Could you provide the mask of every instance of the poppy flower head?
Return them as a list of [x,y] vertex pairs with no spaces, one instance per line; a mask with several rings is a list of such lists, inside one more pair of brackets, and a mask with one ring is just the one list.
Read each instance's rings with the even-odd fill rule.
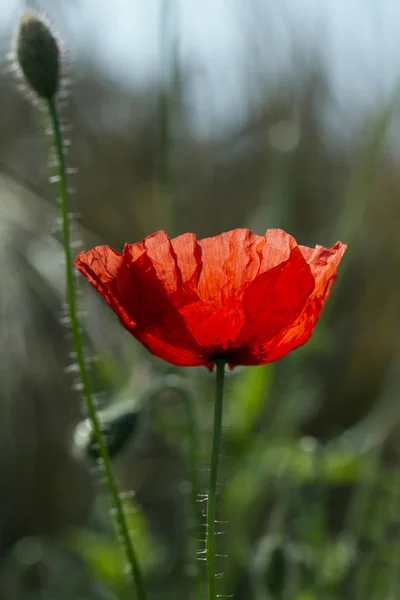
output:
[[100,246],[79,254],[75,260],[76,267],[100,293],[116,313],[124,327],[157,356],[171,363],[182,366],[205,366],[212,369],[217,359],[224,359],[233,367],[237,365],[258,365],[277,360],[309,339],[336,277],[336,271],[347,246],[338,241],[332,248],[299,246],[292,236],[279,229],[268,230],[264,236],[257,236],[247,229],[236,229],[210,238],[199,240],[189,232],[171,240],[164,231],[160,231],[135,244],[126,244],[122,254],[107,246]]

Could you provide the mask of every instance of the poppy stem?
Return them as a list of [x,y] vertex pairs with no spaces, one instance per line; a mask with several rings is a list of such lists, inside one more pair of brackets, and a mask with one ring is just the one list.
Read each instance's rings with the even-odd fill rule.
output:
[[213,433],[210,474],[207,507],[206,540],[206,563],[208,590],[208,600],[217,600],[216,586],[215,559],[215,539],[216,501],[217,489],[218,467],[221,441],[223,402],[224,375],[226,360],[217,359],[216,362],[216,390],[214,410]]
[[68,192],[66,162],[64,144],[56,102],[52,99],[47,101],[47,106],[52,128],[54,146],[57,160],[59,180],[59,189],[62,224],[62,233],[65,261],[65,269],[70,330],[79,371],[88,414],[96,441],[98,446],[108,486],[114,506],[115,522],[123,543],[136,593],[137,600],[145,600],[146,596],[141,572],[132,543],[124,508],[112,470],[111,462],[103,436],[92,395],[90,390],[88,372],[84,353],[80,326],[77,311],[75,282],[72,261],[70,228],[68,210]]

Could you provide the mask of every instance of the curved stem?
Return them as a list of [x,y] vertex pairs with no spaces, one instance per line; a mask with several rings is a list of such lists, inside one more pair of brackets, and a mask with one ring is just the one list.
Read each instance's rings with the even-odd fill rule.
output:
[[207,505],[206,544],[206,562],[208,589],[208,596],[209,600],[217,600],[215,577],[215,533],[216,499],[218,471],[218,465],[221,441],[222,421],[223,396],[225,360],[216,360],[216,392],[214,410],[213,435],[212,445],[211,464]]
[[54,100],[48,100],[47,105],[53,133],[54,145],[57,157],[62,224],[62,232],[65,261],[65,269],[67,292],[67,301],[70,323],[70,330],[79,371],[88,414],[96,441],[98,445],[109,489],[115,509],[115,521],[122,539],[129,565],[136,593],[137,600],[145,600],[146,596],[142,576],[137,558],[133,547],[123,506],[112,470],[111,463],[101,429],[94,402],[91,393],[77,311],[74,273],[72,264],[70,230],[68,211],[68,191],[64,145],[57,108]]

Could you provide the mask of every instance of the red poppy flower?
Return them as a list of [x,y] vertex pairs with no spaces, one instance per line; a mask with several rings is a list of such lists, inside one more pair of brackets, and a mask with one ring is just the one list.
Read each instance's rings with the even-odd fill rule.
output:
[[259,236],[246,229],[237,229],[214,237],[198,240],[194,234],[187,233],[171,240],[164,231],[160,231],[135,244],[126,244],[122,255],[106,245],[79,254],[75,260],[76,267],[100,293],[116,313],[124,327],[157,356],[173,364],[184,366],[205,365],[212,370],[216,359],[223,358],[233,367],[237,365],[258,365],[277,360],[309,339],[336,277],[336,270],[347,246],[338,241],[331,249],[318,246],[314,249],[298,245],[293,237],[281,230],[269,229],[264,236]]

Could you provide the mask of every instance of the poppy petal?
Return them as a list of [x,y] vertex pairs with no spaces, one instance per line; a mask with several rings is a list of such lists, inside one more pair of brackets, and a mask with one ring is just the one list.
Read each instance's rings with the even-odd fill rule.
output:
[[131,315],[127,309],[125,300],[133,293],[131,280],[129,272],[122,255],[112,249],[108,246],[98,246],[87,252],[81,251],[75,259],[74,263],[77,268],[88,280],[103,297],[116,313],[122,322],[124,326],[133,332],[136,325]]
[[[189,330],[183,316],[180,312],[178,303],[181,276],[178,268],[170,241],[164,232],[157,232],[139,244],[125,245],[124,252],[124,260],[128,267],[134,291],[126,301],[129,313],[133,315],[138,325],[136,335],[141,342],[152,351],[157,354],[162,351],[164,356],[167,351],[170,363],[183,365],[183,361],[197,361],[202,352]],[[176,348],[177,356],[173,355]]]
[[[269,230],[265,236],[259,236],[246,229],[238,229],[196,242],[196,237],[189,233],[172,240],[178,263],[183,273],[185,263],[191,264],[190,273],[196,273],[190,288],[196,296],[194,301],[180,310],[184,315],[189,329],[200,346],[217,348],[232,347],[245,322],[246,317],[243,305],[243,297],[248,287],[260,274],[287,260],[292,249],[298,246],[293,237],[281,230]],[[190,256],[190,252],[196,253],[196,261]],[[190,251],[186,248],[189,241]]]
[[[189,238],[187,234],[172,241],[183,277],[184,282],[189,281],[194,300],[181,309],[189,329],[199,345],[205,348],[205,352],[211,348],[217,349],[231,345],[243,325],[245,319],[242,303],[242,298],[247,285],[256,277],[260,267],[261,253],[264,243],[263,238],[254,234],[247,229],[237,229],[214,237],[196,241],[195,235]],[[187,270],[186,264],[190,265],[189,272],[190,280],[186,274]],[[182,289],[185,290],[185,282]]]
[[280,331],[292,323],[301,313],[308,299],[314,288],[315,282],[309,266],[297,245],[291,251],[288,259],[258,276],[248,287],[244,296],[245,323],[236,341],[237,346],[256,347],[270,340]]
[[[175,307],[168,300],[152,262],[147,254],[146,249],[140,244],[126,245],[123,256],[106,246],[96,248],[86,253],[82,251],[75,260],[75,265],[101,294],[118,315],[123,325],[149,349],[168,361],[179,365],[196,363],[200,360],[195,356],[201,356],[201,350],[187,329],[183,318]],[[132,258],[130,263],[126,257]]]
[[310,338],[324,306],[336,277],[336,272],[347,246],[338,241],[332,248],[325,248],[318,245],[314,250],[303,246],[299,247],[304,257],[308,263],[315,279],[315,285],[314,290],[308,299],[301,314],[293,323],[278,333],[273,339],[262,344],[246,357],[242,357],[242,364],[262,364],[258,361],[270,362],[280,359],[294,349],[306,343]]

